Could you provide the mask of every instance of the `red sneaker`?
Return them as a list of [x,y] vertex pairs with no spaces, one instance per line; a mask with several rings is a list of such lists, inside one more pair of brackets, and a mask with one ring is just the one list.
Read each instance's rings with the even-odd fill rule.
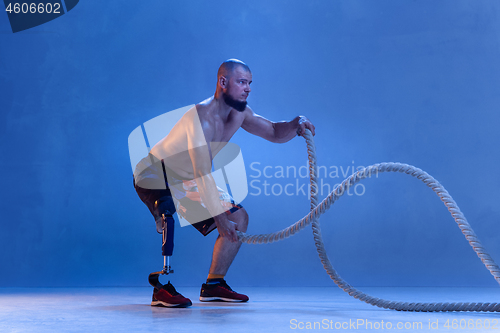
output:
[[192,305],[191,300],[178,293],[174,287],[169,280],[168,284],[165,285],[159,290],[155,288],[153,294],[152,299],[151,306],[174,307],[187,307]]
[[249,300],[248,296],[234,292],[227,284],[225,280],[223,280],[216,284],[202,284],[202,288],[200,294],[200,301],[206,302],[213,301],[240,302],[245,302]]

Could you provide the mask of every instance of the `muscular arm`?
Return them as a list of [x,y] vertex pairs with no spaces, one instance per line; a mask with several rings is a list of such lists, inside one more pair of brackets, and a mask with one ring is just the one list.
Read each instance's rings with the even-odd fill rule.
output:
[[307,128],[311,130],[314,136],[315,132],[314,125],[306,118],[302,116],[296,116],[293,120],[289,121],[273,122],[257,114],[248,107],[245,111],[245,118],[242,125],[243,129],[250,133],[261,137],[269,141],[276,143],[282,143],[287,142],[297,135],[297,131],[302,132]]
[[204,203],[210,214],[214,218],[219,234],[223,237],[225,237],[234,242],[238,239],[236,233],[235,224],[229,221],[220,202],[218,189],[214,180],[211,174],[211,167],[212,163],[211,156],[209,149],[209,145],[214,136],[214,127],[207,122],[200,118],[200,126],[187,133],[188,137],[188,148],[193,167],[194,177],[197,184],[201,200]]
[[[219,200],[219,194],[214,180],[211,174],[211,158],[209,148],[209,144],[214,135],[213,131],[213,127],[209,125],[206,121],[200,120],[201,127],[195,126],[187,132],[187,140],[189,153],[192,163],[194,178],[197,184],[201,199],[210,213],[212,217],[220,214],[224,212]],[[195,120],[193,123],[196,124]]]

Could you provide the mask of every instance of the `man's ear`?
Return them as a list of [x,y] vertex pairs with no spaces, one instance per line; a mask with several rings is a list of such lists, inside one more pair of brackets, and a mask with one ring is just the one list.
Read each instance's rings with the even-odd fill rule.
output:
[[219,86],[220,84],[221,88],[226,89],[227,87],[228,81],[226,77],[222,75],[219,78]]

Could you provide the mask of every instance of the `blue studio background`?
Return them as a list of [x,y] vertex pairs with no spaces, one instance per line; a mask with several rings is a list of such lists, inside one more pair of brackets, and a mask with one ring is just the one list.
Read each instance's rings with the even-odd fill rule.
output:
[[[134,191],[127,142],[129,133],[142,123],[168,111],[199,102],[214,93],[217,68],[227,58],[239,58],[249,65],[254,76],[249,103],[257,113],[277,122],[305,114],[315,125],[318,163],[329,171],[323,175],[323,184],[339,184],[348,168],[388,161],[398,161],[418,166],[438,179],[450,192],[494,259],[500,261],[499,224],[500,220],[499,191],[500,62],[500,4],[497,0],[399,1],[318,0],[308,1],[165,1],[135,2],[82,0],[70,13],[40,26],[13,35],[6,14],[0,14],[0,171],[3,179],[0,191],[0,286],[146,286],[148,273],[162,268],[161,237],[155,231],[153,219]],[[482,264],[437,196],[420,181],[401,174],[383,174],[363,182],[356,194],[343,197],[321,218],[324,239],[331,259],[341,276],[355,286],[493,286],[497,284]],[[308,198],[297,188],[308,179],[290,174],[280,178],[280,167],[291,169],[306,165],[306,148],[302,137],[278,146],[240,130],[233,139],[242,149],[249,185],[249,196],[242,202],[250,215],[250,233],[267,233],[286,227],[308,213]],[[226,278],[234,286],[333,286],[320,264],[309,228],[285,241],[267,245],[243,245]],[[207,276],[215,234],[204,238],[191,227],[177,227],[171,279],[176,286],[199,286]],[[289,195],[278,192],[288,184]],[[324,185],[322,198],[327,194],[328,185]]]

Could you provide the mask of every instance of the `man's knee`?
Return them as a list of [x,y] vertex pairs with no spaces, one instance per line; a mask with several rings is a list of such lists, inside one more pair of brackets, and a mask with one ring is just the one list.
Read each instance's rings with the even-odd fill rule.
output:
[[232,222],[238,223],[237,224],[237,230],[244,232],[246,232],[248,224],[249,218],[247,211],[243,208],[242,208],[237,211],[238,212],[232,213],[235,214],[235,221]]

